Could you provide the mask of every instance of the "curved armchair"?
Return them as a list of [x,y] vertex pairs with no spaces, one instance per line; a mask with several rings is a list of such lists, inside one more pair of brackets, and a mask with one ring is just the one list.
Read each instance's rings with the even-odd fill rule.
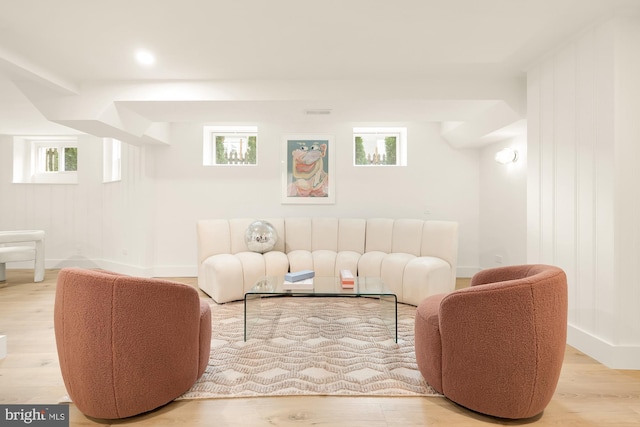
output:
[[566,275],[560,268],[544,265],[521,265],[483,270],[473,277],[469,288],[426,298],[418,307],[415,320],[415,343],[417,364],[426,381],[451,400],[471,410],[498,417],[515,419],[528,418],[541,413],[551,400],[560,375],[566,344],[567,318],[567,286]]
[[211,314],[209,305],[200,299],[196,290],[188,285],[157,279],[138,278],[100,271],[70,268],[59,271],[54,310],[55,335],[60,365],[67,392],[80,411],[91,417],[107,419],[123,418],[146,412],[166,404],[187,391],[204,372],[209,359],[211,335]]

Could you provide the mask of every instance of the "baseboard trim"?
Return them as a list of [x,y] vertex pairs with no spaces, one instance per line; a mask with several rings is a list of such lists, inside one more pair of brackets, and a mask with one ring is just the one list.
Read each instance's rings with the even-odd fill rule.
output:
[[112,261],[104,260],[99,260],[98,263],[100,267],[99,268],[119,273],[133,276],[144,277],[154,277],[154,269],[151,267],[145,267],[126,264]]
[[633,370],[640,370],[640,346],[618,345],[614,345],[605,341],[604,340],[574,326],[568,324],[567,337],[567,343],[573,347],[593,358],[599,362],[612,369]]
[[460,278],[470,278],[482,269],[478,268],[480,267],[462,267],[458,266],[456,270],[456,276]]
[[176,265],[174,266],[155,266],[153,269],[154,273],[154,277],[197,277],[198,273],[197,266],[193,265]]
[[[71,259],[59,260],[47,260],[45,263],[45,268],[50,269],[59,269],[73,267],[91,269],[102,269],[133,276],[146,277],[154,277],[154,269],[151,267],[144,267],[116,262],[102,259],[70,258]],[[25,268],[33,268],[33,266],[29,267],[22,267]]]

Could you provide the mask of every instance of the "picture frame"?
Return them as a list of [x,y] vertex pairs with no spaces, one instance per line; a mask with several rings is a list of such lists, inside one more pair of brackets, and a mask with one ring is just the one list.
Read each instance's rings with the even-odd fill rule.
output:
[[335,204],[335,163],[334,140],[333,135],[317,134],[290,134],[283,137],[282,176],[282,204]]

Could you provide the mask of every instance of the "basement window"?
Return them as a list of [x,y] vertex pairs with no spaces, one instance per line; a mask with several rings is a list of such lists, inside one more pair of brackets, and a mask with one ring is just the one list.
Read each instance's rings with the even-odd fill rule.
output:
[[37,149],[38,151],[36,155],[37,171],[38,174],[48,173],[69,172],[77,172],[77,147],[66,146],[62,145],[55,145],[48,143],[44,143],[42,144],[38,144]]
[[14,137],[14,160],[13,183],[64,184],[77,184],[78,180],[77,174],[78,168],[78,150],[77,137]]
[[203,137],[203,165],[207,166],[216,165],[257,165],[257,126],[204,126]]
[[403,127],[360,127],[353,129],[354,145],[354,166],[407,166],[407,129]]

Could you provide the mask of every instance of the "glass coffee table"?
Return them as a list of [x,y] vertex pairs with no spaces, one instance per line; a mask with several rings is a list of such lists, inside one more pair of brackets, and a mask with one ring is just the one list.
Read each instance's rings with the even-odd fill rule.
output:
[[312,285],[307,288],[298,288],[290,289],[284,286],[284,277],[269,276],[259,279],[249,292],[244,294],[244,341],[248,339],[262,320],[262,302],[267,298],[282,297],[359,297],[372,298],[378,300],[380,318],[389,330],[397,343],[398,339],[397,316],[397,296],[387,288],[381,278],[375,277],[356,277],[353,289],[343,288],[339,277],[314,277]]

